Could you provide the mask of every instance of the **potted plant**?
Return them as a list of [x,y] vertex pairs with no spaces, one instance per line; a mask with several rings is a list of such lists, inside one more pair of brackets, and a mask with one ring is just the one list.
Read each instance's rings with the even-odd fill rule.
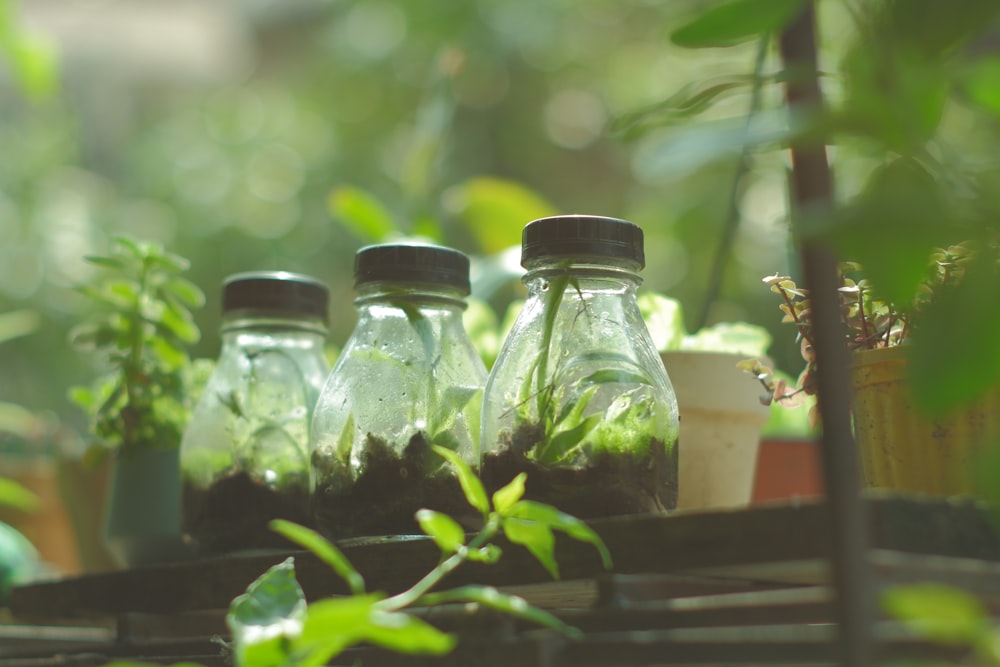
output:
[[119,564],[128,566],[183,557],[186,553],[180,533],[180,486],[178,445],[194,398],[192,388],[207,375],[205,367],[191,363],[185,348],[200,337],[189,309],[203,305],[204,297],[200,289],[180,275],[188,268],[188,261],[156,245],[117,238],[109,255],[86,258],[104,273],[98,284],[79,285],[79,291],[99,307],[94,320],[77,327],[71,334],[72,342],[80,348],[102,354],[112,370],[89,387],[75,387],[70,397],[90,414],[93,442],[87,457],[94,462],[110,455],[113,460],[111,487],[106,510],[106,542]]
[[676,300],[654,292],[648,291],[639,297],[639,305],[677,397],[680,416],[679,479],[678,510],[747,505],[752,500],[761,432],[771,413],[771,409],[760,401],[760,386],[740,368],[750,359],[755,363],[764,363],[771,338],[765,329],[742,322],[722,323],[688,334],[684,325],[681,306]]
[[[1000,426],[1000,392],[994,391],[963,407],[939,413],[927,409],[916,400],[912,385],[908,353],[910,339],[922,324],[921,313],[950,291],[963,279],[966,266],[976,254],[964,244],[937,251],[932,257],[931,270],[916,299],[904,309],[876,297],[870,281],[858,277],[862,267],[852,262],[841,266],[842,285],[839,290],[841,318],[846,332],[846,344],[852,352],[853,422],[865,485],[871,487],[944,496],[973,493],[973,468],[978,449]],[[783,275],[763,279],[780,298],[783,321],[796,325],[805,366],[795,388],[768,379],[768,369],[756,369],[776,401],[789,404],[802,395],[815,395],[817,366],[813,348],[813,332],[808,292]]]

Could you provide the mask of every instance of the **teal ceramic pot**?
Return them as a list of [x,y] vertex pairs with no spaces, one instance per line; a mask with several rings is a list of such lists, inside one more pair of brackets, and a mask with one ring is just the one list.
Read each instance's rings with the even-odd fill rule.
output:
[[131,567],[182,560],[191,556],[182,536],[180,513],[180,493],[179,450],[175,448],[141,448],[132,450],[122,450],[115,460],[107,509],[105,536],[107,547],[121,567]]

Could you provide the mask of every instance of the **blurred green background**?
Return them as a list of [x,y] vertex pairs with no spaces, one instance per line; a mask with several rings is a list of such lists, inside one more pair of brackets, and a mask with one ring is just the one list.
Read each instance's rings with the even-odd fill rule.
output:
[[[97,362],[67,345],[67,333],[88,305],[71,288],[91,275],[83,256],[106,251],[117,233],[158,242],[193,261],[190,277],[208,293],[208,305],[196,315],[204,336],[193,354],[213,357],[218,349],[218,288],[225,274],[250,269],[284,269],[315,274],[332,288],[330,341],[342,345],[353,325],[351,269],[353,253],[371,239],[339,220],[330,202],[360,187],[393,213],[401,233],[427,233],[470,253],[487,256],[519,242],[520,229],[533,214],[581,212],[626,217],[643,227],[647,236],[646,286],[682,300],[692,328],[703,306],[712,256],[723,226],[738,144],[714,146],[671,128],[632,140],[609,130],[617,117],[670,96],[690,81],[753,70],[754,45],[718,52],[710,58],[670,44],[669,33],[704,3],[619,0],[483,0],[443,3],[373,1],[67,2],[40,0],[21,4],[4,0],[17,29],[52,46],[59,80],[33,79],[20,94],[7,67],[0,109],[0,312],[29,308],[41,317],[36,331],[0,347],[0,397],[45,412],[76,433],[84,419],[65,397],[68,386],[90,382]],[[794,333],[777,327],[775,302],[758,279],[787,268],[783,160],[776,154],[758,163],[744,193],[739,241],[727,267],[725,285],[711,307],[711,320],[743,319],[768,325],[785,344]],[[746,111],[746,91],[740,91],[709,114],[731,118]],[[489,296],[499,313],[516,291],[512,282]]]
[[[706,0],[477,0],[434,2],[375,0],[148,0],[134,1],[0,0],[0,313],[13,313],[16,336],[0,345],[0,400],[20,405],[43,418],[19,436],[0,434],[2,457],[79,453],[85,437],[85,416],[65,398],[69,386],[88,383],[101,370],[99,361],[70,347],[66,335],[90,307],[71,287],[95,277],[83,256],[106,252],[116,234],[160,243],[193,262],[189,277],[206,291],[209,304],[195,315],[204,335],[193,355],[213,358],[218,351],[219,287],[226,274],[253,269],[283,269],[314,274],[332,287],[330,343],[341,346],[353,328],[352,258],[360,245],[402,234],[433,238],[474,255],[475,292],[500,315],[518,294],[516,245],[525,222],[548,213],[594,213],[630,219],[646,231],[645,287],[680,300],[689,331],[713,322],[742,320],[771,329],[775,364],[794,376],[803,366],[791,327],[781,324],[775,298],[760,282],[765,275],[792,273],[787,198],[788,156],[781,143],[800,128],[782,113],[781,67],[773,40],[763,51],[755,38],[728,48],[684,49],[671,41],[672,33],[700,12],[723,3]],[[872,170],[893,155],[934,155],[938,180],[960,194],[966,180],[941,178],[974,170],[983,191],[995,193],[997,159],[1000,65],[984,13],[962,13],[990,3],[963,1],[942,20],[925,0],[884,48],[872,48],[871,17],[892,1],[818,2],[822,82],[832,107],[840,111],[831,150],[839,199],[858,193]],[[948,30],[957,31],[927,60],[907,59],[906,38],[925,45]],[[948,69],[959,47],[982,57],[974,69]],[[888,227],[888,236],[868,237],[862,251],[879,252],[900,228]],[[730,251],[714,260],[731,218],[738,222]],[[982,202],[992,215],[1000,200]]]

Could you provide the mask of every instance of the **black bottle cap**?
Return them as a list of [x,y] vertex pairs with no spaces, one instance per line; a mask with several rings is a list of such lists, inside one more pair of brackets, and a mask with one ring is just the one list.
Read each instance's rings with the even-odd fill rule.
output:
[[528,261],[544,257],[593,256],[625,259],[635,261],[642,269],[645,265],[642,229],[633,223],[616,218],[588,215],[561,215],[537,219],[527,224],[522,233],[522,246],[521,263],[524,267]]
[[447,247],[423,244],[401,243],[366,246],[357,251],[355,258],[355,286],[373,282],[391,282],[436,284],[459,288],[465,295],[470,293],[469,269],[470,265],[469,259],[463,252]]
[[327,316],[328,290],[327,286],[315,278],[305,275],[281,271],[254,271],[230,275],[223,281],[223,313],[244,309],[253,309],[286,312],[290,314],[317,316],[325,321]]

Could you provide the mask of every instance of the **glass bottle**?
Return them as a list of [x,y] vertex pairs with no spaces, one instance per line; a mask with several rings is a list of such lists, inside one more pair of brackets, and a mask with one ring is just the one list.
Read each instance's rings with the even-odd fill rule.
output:
[[263,271],[234,274],[225,279],[222,294],[221,350],[213,372],[194,409],[181,443],[184,530],[196,553],[204,555],[248,549],[288,547],[287,543],[267,527],[270,520],[279,518],[310,525],[308,431],[313,409],[329,368],[324,355],[328,293],[327,287],[313,278],[299,274]]
[[485,389],[482,422],[482,478],[490,494],[522,471],[527,473],[526,497],[544,502],[582,518],[662,511],[676,507],[678,463],[678,410],[674,392],[635,301],[644,261],[643,230],[628,221],[596,216],[566,215],[534,220],[523,229],[521,264],[528,270],[523,279],[528,291],[525,304],[503,344]]
[[418,534],[414,513],[424,507],[460,516],[469,510],[452,467],[430,447],[435,444],[455,451],[472,466],[478,463],[479,416],[486,369],[463,328],[462,315],[469,290],[469,259],[457,250],[439,246],[408,244],[385,244],[361,248],[355,258],[358,321],[320,395],[311,427],[313,508],[318,528],[332,539],[364,535]]

